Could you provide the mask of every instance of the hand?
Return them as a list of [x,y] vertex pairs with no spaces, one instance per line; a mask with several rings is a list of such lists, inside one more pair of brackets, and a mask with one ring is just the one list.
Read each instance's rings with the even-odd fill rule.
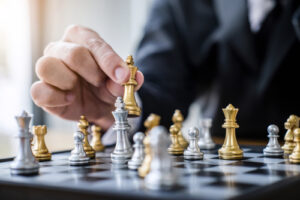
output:
[[[113,124],[114,120],[111,111],[114,110],[114,103],[117,96],[123,96],[124,88],[122,84],[129,80],[130,73],[126,64],[114,50],[94,31],[84,27],[74,25],[67,28],[62,40],[51,43],[44,49],[44,56],[39,59],[36,64],[36,73],[40,80],[32,85],[31,90],[32,98],[36,105],[40,106],[46,111],[65,119],[74,120],[79,120],[80,115],[85,115],[89,121],[98,124],[105,130]],[[138,83],[137,90],[140,88],[144,80],[143,74],[138,70],[136,77]]]

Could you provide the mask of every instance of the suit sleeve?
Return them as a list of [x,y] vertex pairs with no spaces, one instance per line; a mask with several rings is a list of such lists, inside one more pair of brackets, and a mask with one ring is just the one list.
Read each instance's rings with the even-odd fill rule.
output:
[[[161,124],[168,127],[171,123],[171,119],[175,109],[180,109],[186,117],[189,106],[195,98],[199,92],[199,85],[202,86],[206,84],[199,84],[199,82],[211,79],[212,70],[206,67],[200,67],[206,65],[203,58],[207,58],[204,54],[201,48],[205,42],[209,33],[203,33],[208,28],[199,28],[199,34],[193,33],[194,25],[189,26],[185,21],[198,16],[190,16],[193,12],[202,13],[193,10],[193,3],[185,6],[184,1],[177,1],[157,0],[154,4],[146,25],[144,35],[138,47],[136,54],[136,63],[145,76],[145,83],[139,91],[143,106],[143,121],[151,113],[155,113],[161,116]],[[203,36],[203,41],[193,37],[201,37],[201,33]],[[194,51],[198,51],[202,56],[197,55]],[[199,41],[198,45],[193,43]],[[199,74],[206,74],[205,76]]]

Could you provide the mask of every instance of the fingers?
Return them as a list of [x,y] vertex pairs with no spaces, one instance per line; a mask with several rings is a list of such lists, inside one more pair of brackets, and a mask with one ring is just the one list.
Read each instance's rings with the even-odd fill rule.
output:
[[[106,84],[107,89],[114,97],[123,96],[124,92],[124,86],[120,85],[121,84],[116,84],[116,83],[110,80],[108,80]],[[142,73],[143,72],[137,71],[136,76],[136,80],[138,84],[137,85],[135,89],[136,91],[139,90],[142,85],[144,81],[144,77]]]
[[106,77],[105,75],[98,66],[87,48],[77,44],[65,42],[55,42],[47,46],[43,54],[48,57],[55,57],[61,59],[63,63],[73,71],[82,77],[88,82],[97,87],[104,83]]
[[36,66],[36,73],[40,80],[41,80],[45,82],[62,90],[70,90],[74,88],[77,83],[78,79],[76,74],[72,71],[59,59],[52,57],[42,57],[37,61]]
[[33,84],[31,88],[31,94],[32,98],[35,103],[36,104],[41,107],[54,107],[65,106],[70,104],[74,101],[75,97],[71,92],[64,92],[46,83],[39,81]]
[[73,25],[68,28],[64,34],[63,41],[76,43],[85,46],[91,53],[96,61],[98,65],[105,74],[116,83],[123,83],[127,81],[129,77],[130,73],[124,61],[115,52],[110,45],[105,42],[97,33],[87,28],[79,26]]

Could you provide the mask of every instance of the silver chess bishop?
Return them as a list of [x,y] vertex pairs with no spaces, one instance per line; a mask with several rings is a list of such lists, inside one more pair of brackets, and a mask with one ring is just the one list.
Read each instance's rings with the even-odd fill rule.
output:
[[192,127],[188,130],[189,142],[190,140],[189,145],[185,151],[184,152],[184,159],[191,160],[198,160],[203,159],[203,152],[201,152],[199,147],[197,143],[199,136],[199,132],[198,128],[194,127]]
[[128,168],[130,169],[137,170],[141,165],[144,159],[144,147],[143,142],[145,135],[145,134],[141,132],[137,132],[134,136],[133,139],[134,143],[133,148],[134,146],[134,152],[131,159],[128,163]]
[[84,165],[88,164],[90,159],[86,154],[84,150],[83,142],[84,138],[84,134],[80,131],[79,130],[75,132],[73,136],[74,138],[74,142],[75,146],[73,150],[71,151],[71,155],[69,158],[69,164],[72,166],[77,166]]
[[173,168],[173,164],[172,159],[168,153],[167,149],[170,143],[167,130],[162,126],[157,126],[152,129],[149,133],[150,140],[150,144],[152,151],[152,159],[150,167],[150,171],[148,175],[146,175],[145,180],[145,186],[151,190],[172,189],[176,185],[177,177],[175,172]]
[[279,130],[278,126],[271,124],[273,125],[269,125],[267,129],[269,140],[269,141],[266,147],[263,151],[264,155],[268,157],[279,157],[284,155],[284,152],[280,145],[279,146],[278,140],[279,134],[278,136]]
[[16,120],[18,125],[19,131],[18,135],[16,136],[18,139],[18,153],[16,157],[10,166],[11,174],[23,175],[36,174],[39,172],[39,166],[38,162],[33,155],[31,147],[31,141],[33,137],[33,136],[29,129],[30,122],[32,118],[32,115],[30,115],[25,111],[23,111],[21,115],[15,117]]
[[210,130],[212,125],[212,119],[210,118],[203,118],[205,119],[200,119],[199,123],[200,127],[200,133],[198,143],[198,147],[199,145],[200,149],[205,149],[207,150],[214,149],[216,145],[215,144],[212,139],[211,136]]
[[128,115],[128,111],[125,109],[125,105],[121,96],[116,99],[115,105],[116,109],[112,113],[115,119],[115,123],[113,129],[116,133],[117,134],[116,145],[114,150],[111,154],[112,163],[114,164],[121,165],[126,165],[130,158],[131,158],[133,151],[130,143],[128,138],[128,134],[131,127],[130,126],[127,119]]

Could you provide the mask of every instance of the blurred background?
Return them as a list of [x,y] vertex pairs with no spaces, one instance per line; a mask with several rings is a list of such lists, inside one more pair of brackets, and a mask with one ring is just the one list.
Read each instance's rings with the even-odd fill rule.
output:
[[63,34],[66,27],[71,24],[79,24],[95,30],[109,43],[122,58],[126,58],[126,55],[133,54],[143,32],[143,28],[150,8],[152,0],[40,0],[0,0],[0,112],[0,158],[14,156],[17,149],[16,141],[13,137],[17,132],[17,128],[14,117],[24,109],[34,114],[33,125],[44,124],[48,126],[48,133],[46,136],[46,142],[50,151],[55,151],[72,148],[73,142],[72,135],[76,127],[76,123],[60,119],[49,115],[33,104],[30,95],[30,87],[33,82],[37,80],[34,70],[35,63],[38,58],[42,56],[43,50],[49,42],[59,40]]

